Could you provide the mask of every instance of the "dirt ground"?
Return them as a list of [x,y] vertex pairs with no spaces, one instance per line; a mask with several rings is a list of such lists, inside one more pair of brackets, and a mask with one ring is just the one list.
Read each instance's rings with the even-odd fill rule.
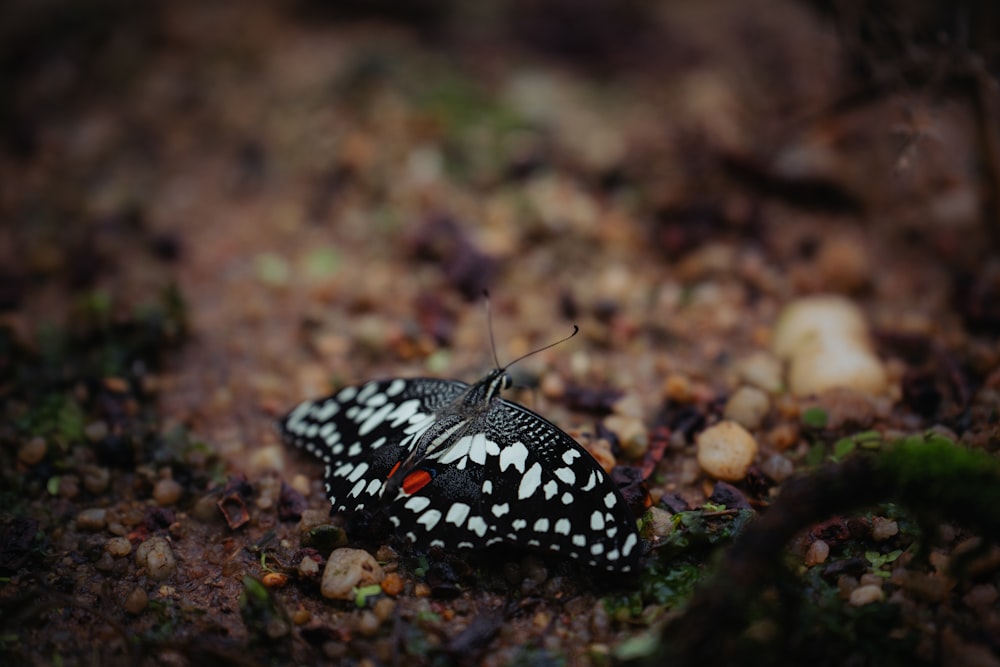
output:
[[[794,2],[434,2],[69,2],[6,2],[0,14],[0,336],[0,663],[38,665],[360,664],[603,665],[664,658],[735,663],[1000,665],[1000,561],[990,499],[1000,441],[1000,97],[994,10],[984,2],[955,17],[929,4],[859,13]],[[499,361],[515,359],[581,328],[577,337],[516,364],[513,397],[568,431],[622,482],[636,505],[648,545],[639,578],[599,578],[546,555],[516,551],[468,559],[344,534],[323,492],[321,464],[281,443],[275,421],[300,401],[371,379],[425,375],[475,381],[494,365],[482,293],[489,289]],[[781,573],[700,626],[684,615],[710,598],[724,551],[781,501],[784,484],[855,458],[877,457],[900,441],[944,453],[913,483],[818,509],[763,569]],[[773,348],[780,313],[798,298],[839,294],[861,311],[885,382],[877,388],[798,392]],[[757,448],[752,464],[725,484],[698,464],[698,433],[735,414],[751,386],[761,414],[743,420]],[[320,573],[332,549],[367,548],[390,574],[377,588],[340,601],[320,595]],[[952,494],[952,450],[969,453],[970,479]]]

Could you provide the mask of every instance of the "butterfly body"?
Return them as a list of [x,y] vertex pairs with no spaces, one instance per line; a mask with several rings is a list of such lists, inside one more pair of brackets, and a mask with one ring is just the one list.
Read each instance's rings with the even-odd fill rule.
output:
[[328,398],[304,402],[291,411],[280,424],[287,442],[310,452],[324,462],[326,492],[336,512],[382,511],[401,536],[419,546],[452,549],[477,549],[505,543],[558,553],[599,569],[617,572],[635,571],[641,547],[633,514],[608,476],[574,439],[531,410],[502,398],[500,393],[511,385],[505,369],[496,369],[474,384],[431,378],[396,378],[343,389]]

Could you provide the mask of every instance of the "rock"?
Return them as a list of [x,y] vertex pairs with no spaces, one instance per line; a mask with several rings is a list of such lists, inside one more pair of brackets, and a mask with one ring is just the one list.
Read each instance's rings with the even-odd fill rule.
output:
[[183,493],[183,489],[181,485],[173,479],[168,478],[158,480],[154,486],[153,491],[153,498],[158,505],[165,506],[175,504],[181,497]]
[[373,556],[364,550],[347,548],[339,548],[331,553],[323,573],[321,584],[321,594],[327,598],[348,600],[353,599],[355,588],[376,584],[380,584],[385,577],[385,573]]
[[858,607],[884,600],[885,596],[884,592],[881,587],[875,584],[860,585],[850,593],[849,600],[849,604]]
[[704,472],[714,478],[729,481],[737,481],[744,478],[757,453],[758,447],[753,437],[744,427],[733,421],[723,421],[702,431],[696,438],[698,464]]
[[85,489],[92,494],[99,495],[103,493],[107,490],[110,480],[110,472],[108,468],[91,464],[80,466],[79,472]]
[[141,614],[146,608],[148,604],[148,596],[144,589],[137,587],[132,590],[125,599],[124,608],[129,614],[136,615]]
[[132,549],[131,543],[126,537],[114,537],[106,541],[104,547],[106,552],[115,557],[121,557],[129,555]]
[[176,562],[168,541],[161,537],[152,537],[138,546],[135,553],[136,564],[145,569],[150,577],[156,580],[164,580],[176,571]]
[[861,310],[849,300],[834,296],[819,296],[797,300],[787,306],[779,317],[773,335],[772,348],[776,356],[789,362],[788,385],[792,393],[800,396],[820,393],[828,389],[843,388],[874,394],[884,393],[889,385],[885,367],[873,352],[868,328]]
[[811,543],[805,555],[804,564],[809,567],[825,562],[829,555],[830,550],[829,546],[825,541],[817,539]]
[[761,464],[761,469],[764,474],[776,483],[780,483],[791,477],[794,473],[794,466],[793,462],[781,454],[775,453],[765,459]]
[[872,520],[872,538],[876,541],[883,541],[897,535],[899,531],[898,525],[895,520],[887,519],[883,517],[875,516]]
[[77,526],[80,530],[93,531],[98,531],[103,529],[106,525],[107,511],[102,508],[89,508],[80,512],[77,517]]
[[47,452],[47,443],[45,439],[39,435],[30,439],[19,448],[18,453],[18,460],[25,465],[33,466],[39,463],[44,459]]
[[723,413],[724,418],[737,422],[748,429],[755,429],[759,427],[770,409],[770,399],[764,391],[754,387],[744,386],[739,388],[728,398]]
[[781,361],[769,353],[760,351],[738,361],[735,368],[738,377],[743,382],[773,394],[780,393],[784,386],[782,374],[783,369]]
[[604,423],[605,427],[617,436],[623,452],[628,459],[635,459],[642,457],[648,449],[649,443],[648,433],[641,419],[614,414],[605,418]]

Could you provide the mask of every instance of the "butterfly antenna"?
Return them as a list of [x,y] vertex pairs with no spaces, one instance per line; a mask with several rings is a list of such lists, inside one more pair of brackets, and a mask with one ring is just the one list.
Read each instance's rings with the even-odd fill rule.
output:
[[483,294],[485,304],[487,319],[488,330],[490,339],[491,349],[496,368],[500,370],[501,366],[497,355],[493,328],[492,311],[490,297],[488,290],[484,289]]
[[569,340],[579,333],[579,327],[574,324],[572,333],[556,341],[522,355],[507,364],[504,368],[508,368],[511,366],[528,357],[556,346]]

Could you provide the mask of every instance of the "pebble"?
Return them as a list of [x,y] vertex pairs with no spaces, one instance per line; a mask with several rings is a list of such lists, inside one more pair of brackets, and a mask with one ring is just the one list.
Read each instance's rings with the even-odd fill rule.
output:
[[765,437],[766,441],[774,448],[782,451],[786,450],[798,443],[800,434],[798,425],[790,422],[785,422],[774,427],[768,431]]
[[794,474],[794,465],[792,461],[783,455],[775,453],[769,456],[761,463],[761,469],[764,474],[776,483],[780,483],[786,480]]
[[401,576],[395,572],[389,572],[385,577],[381,583],[382,590],[386,594],[394,597],[399,595],[403,590],[404,582]]
[[127,613],[134,615],[139,615],[145,610],[148,604],[148,595],[144,589],[137,587],[132,590],[127,596],[124,603],[124,607]]
[[641,419],[616,414],[605,417],[604,424],[609,430],[617,435],[625,457],[631,459],[636,459],[642,457],[648,449],[649,439],[645,426]]
[[788,381],[791,392],[799,396],[817,394],[830,389],[845,388],[872,394],[880,394],[888,388],[887,375],[883,364],[868,348],[850,340],[826,336],[811,341],[800,348],[790,361]]
[[736,373],[742,382],[774,394],[780,393],[784,387],[782,362],[774,356],[764,351],[758,351],[738,361],[736,365]]
[[389,621],[392,617],[396,606],[396,602],[390,598],[380,597],[375,603],[372,610],[376,617],[382,622]]
[[834,388],[846,388],[873,394],[884,393],[888,386],[888,376],[884,365],[873,352],[868,326],[861,310],[850,300],[837,296],[815,296],[797,300],[787,305],[780,315],[776,324],[772,341],[772,350],[776,356],[789,362],[788,385],[793,394],[801,396],[815,394]]
[[161,537],[152,537],[138,546],[135,553],[136,564],[146,570],[148,575],[155,580],[162,580],[173,574],[176,569],[176,562],[168,541]]
[[691,380],[685,375],[677,373],[672,373],[666,377],[663,383],[662,394],[665,398],[678,403],[685,404],[691,402],[693,395],[693,386]]
[[759,427],[770,410],[770,399],[764,391],[755,387],[744,386],[737,389],[727,400],[723,413],[724,418],[734,421],[751,430]]
[[648,510],[649,521],[648,525],[653,537],[663,537],[674,531],[673,515],[668,511],[660,507],[654,506]]
[[702,431],[696,438],[698,464],[704,472],[714,478],[729,481],[737,481],[744,478],[757,453],[758,447],[753,437],[745,428],[733,421],[722,421]]
[[108,488],[110,481],[110,472],[108,468],[90,464],[82,466],[79,470],[84,488],[89,492],[96,495],[104,493]]
[[30,439],[19,448],[18,453],[18,460],[25,465],[32,466],[38,464],[44,459],[47,452],[47,443],[45,439],[39,435]]
[[109,433],[109,429],[107,423],[103,421],[97,421],[89,424],[84,427],[84,436],[91,442],[99,442],[105,439]]
[[267,572],[262,577],[262,583],[269,588],[280,588],[286,585],[288,581],[288,575],[278,572]]
[[279,473],[283,471],[285,467],[285,463],[284,448],[280,445],[275,444],[259,448],[252,453],[249,461],[251,469],[260,472],[274,471]]
[[153,498],[158,505],[162,506],[166,506],[174,504],[179,501],[183,493],[183,487],[176,481],[170,478],[158,480],[154,486],[153,491]]
[[107,512],[104,508],[88,508],[80,512],[77,517],[77,526],[80,530],[93,531],[100,531],[106,526]]
[[809,567],[825,562],[829,556],[830,548],[828,544],[823,540],[817,539],[811,543],[804,557],[804,564]]
[[814,263],[822,283],[840,292],[853,292],[863,287],[870,282],[872,275],[872,260],[869,246],[860,235],[845,234],[826,238],[821,244]]
[[876,516],[872,520],[872,538],[876,541],[883,541],[892,537],[899,533],[898,525],[896,521],[882,517]]
[[290,483],[291,487],[303,495],[307,497],[312,493],[311,483],[308,477],[300,473],[295,475],[294,475]]
[[298,526],[298,531],[303,534],[307,533],[317,527],[328,523],[330,515],[329,510],[309,509],[304,509],[301,514]]
[[384,571],[372,555],[365,550],[348,548],[338,548],[331,553],[323,573],[321,584],[321,594],[327,598],[348,600],[353,599],[353,588],[381,583],[385,576]]
[[121,557],[129,555],[131,553],[132,547],[131,543],[126,537],[115,537],[108,539],[105,543],[104,548],[106,552],[115,557]]
[[850,594],[849,599],[849,604],[858,607],[881,601],[885,599],[885,593],[879,585],[873,584],[867,584],[856,587]]
[[585,443],[585,448],[598,463],[605,472],[609,472],[616,466],[616,460],[611,450],[611,444],[606,438],[598,438]]
[[360,615],[357,622],[357,629],[360,634],[364,636],[373,636],[378,632],[381,622],[372,610],[363,610]]
[[319,574],[319,563],[312,558],[305,556],[300,562],[297,569],[300,575],[306,578],[310,578]]

